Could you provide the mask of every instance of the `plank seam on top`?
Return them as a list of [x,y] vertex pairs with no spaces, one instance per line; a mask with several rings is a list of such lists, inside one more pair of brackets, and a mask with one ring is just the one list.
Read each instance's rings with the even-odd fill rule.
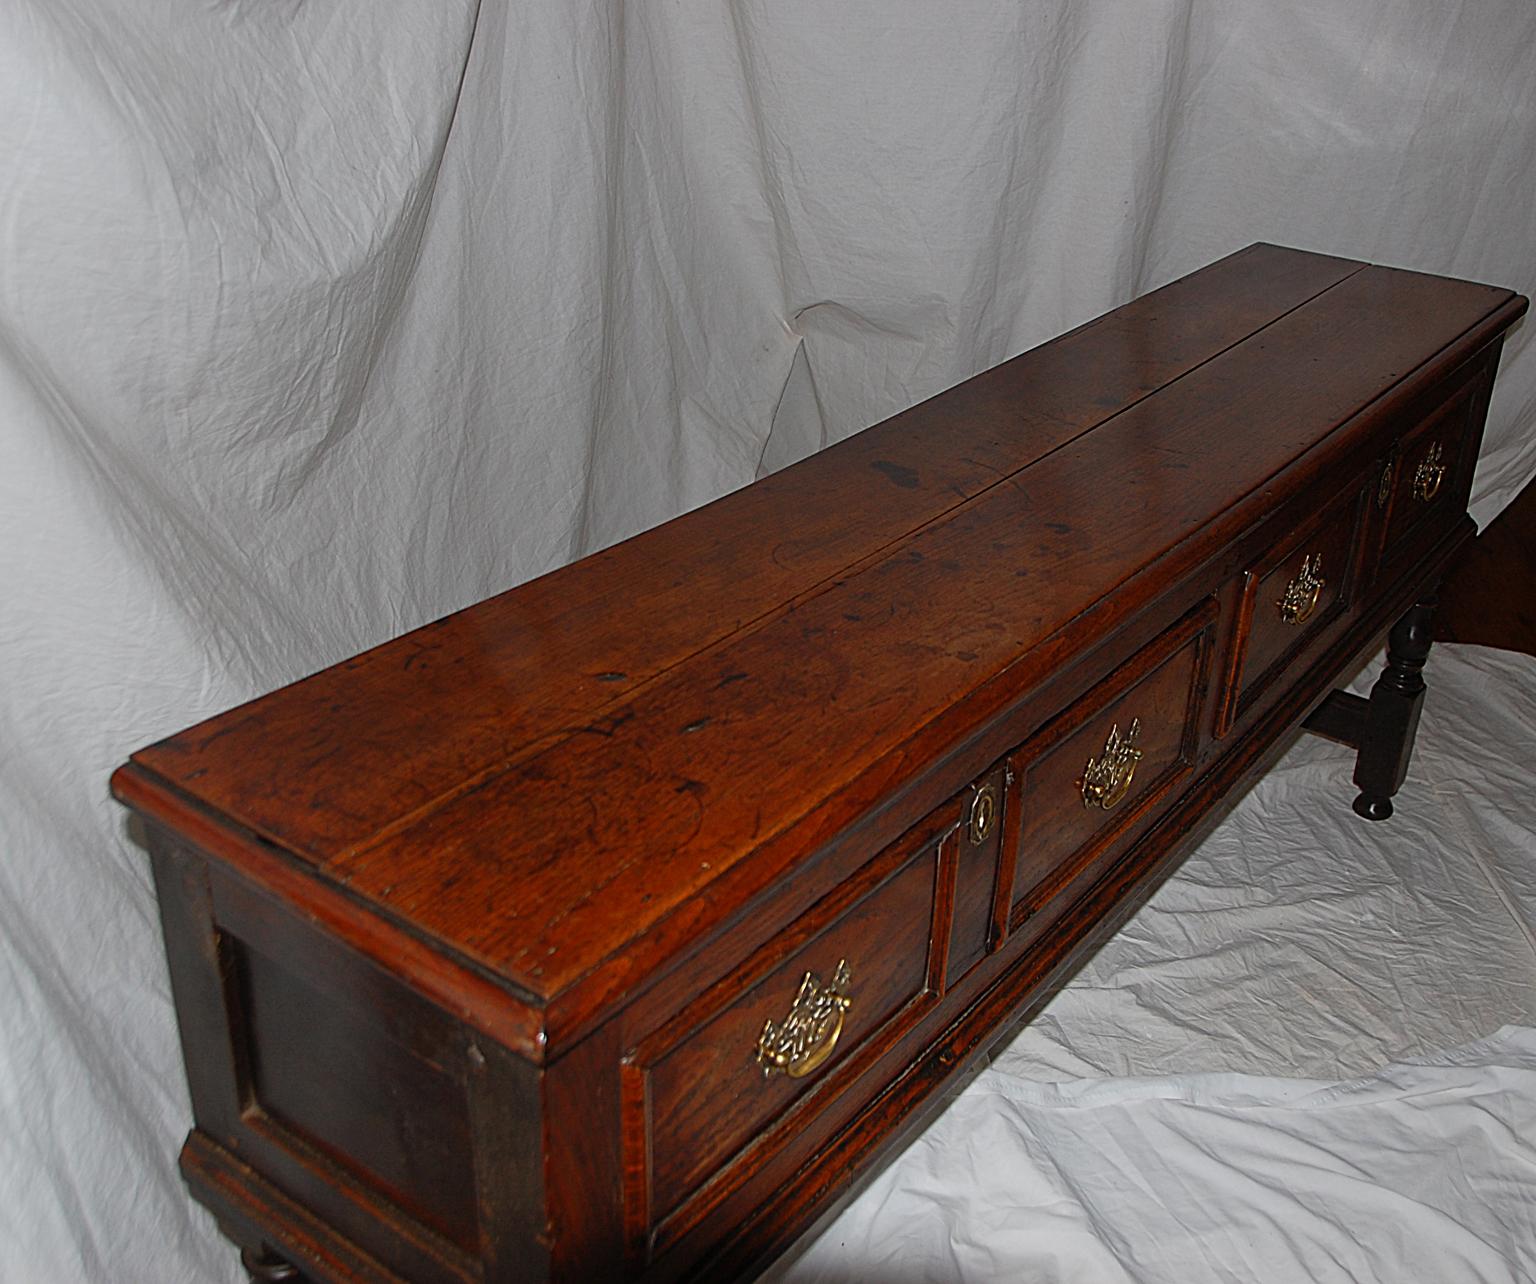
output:
[[[1052,446],[1016,469],[1001,475],[921,523],[864,554],[720,636],[658,668],[614,698],[594,708],[585,726],[565,726],[525,743],[515,751],[465,777],[418,806],[389,820],[364,838],[341,847],[318,862],[315,868],[326,871],[338,862],[361,856],[448,804],[477,789],[490,780],[569,741],[613,710],[633,701],[677,669],[773,621],[827,591],[828,587],[881,563],[928,530],[955,515],[1087,435],[1131,411],[1152,396],[1158,395],[1350,280],[1371,265],[1358,262],[1354,270],[1273,317],[1243,336],[1208,354],[1187,369]],[[1106,318],[1101,315],[1047,342],[1054,342],[1085,331]]]
[[[1496,306],[1490,307],[1479,320],[1466,327],[1452,339],[1447,341],[1430,356],[1416,363],[1406,375],[1402,376],[1394,387],[1400,391],[1404,383],[1410,383],[1443,358],[1443,354],[1453,348],[1478,329],[1487,326],[1510,306],[1507,297]],[[1332,439],[1342,425],[1354,420],[1393,394],[1390,389],[1360,403],[1340,419],[1333,429],[1309,446],[1305,454],[1324,447],[1325,443]],[[763,836],[757,846],[770,843],[785,832],[803,821],[808,812],[800,812],[785,818],[771,833]],[[1123,580],[1118,582],[1119,587],[1145,573],[1148,566],[1161,561],[1186,545],[1189,539],[1179,539],[1150,562],[1138,568]],[[1058,636],[1075,621],[1088,614],[1110,594],[1106,593],[1097,598],[1084,609],[1040,640],[1039,645],[1045,645],[1050,639]],[[926,720],[918,729],[891,746],[888,751],[869,763],[867,767],[872,770],[894,753],[898,753],[916,735],[930,724]],[[635,938],[631,937],[622,945],[602,956],[594,965],[593,970],[600,971],[604,964],[623,954]],[[666,911],[646,927],[648,932],[674,915],[686,901]],[[386,909],[387,902],[376,902],[379,911],[387,914],[393,920],[403,912]],[[1245,500],[1249,498],[1265,484],[1262,480],[1243,495]],[[580,988],[581,982],[577,980],[568,989]],[[568,992],[556,989],[551,996]],[[497,964],[488,964],[495,969]]]

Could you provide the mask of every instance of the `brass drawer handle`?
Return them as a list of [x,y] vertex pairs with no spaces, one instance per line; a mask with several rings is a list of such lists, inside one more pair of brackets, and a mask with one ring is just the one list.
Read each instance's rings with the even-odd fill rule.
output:
[[1112,725],[1101,756],[1089,759],[1080,786],[1084,807],[1090,809],[1097,807],[1107,811],[1118,805],[1129,793],[1137,764],[1143,753],[1136,746],[1140,729],[1139,719],[1133,719],[1123,738],[1117,724]]
[[995,787],[989,782],[975,789],[969,814],[968,829],[969,842],[973,845],[979,845],[987,839],[994,829],[997,817],[997,796]]
[[1288,584],[1284,595],[1277,603],[1281,620],[1288,625],[1298,625],[1306,621],[1314,613],[1326,582],[1321,575],[1321,553],[1305,556],[1300,572]]
[[832,1053],[843,1027],[845,1015],[853,1002],[847,991],[852,974],[846,959],[841,959],[829,985],[823,985],[813,972],[807,971],[790,1011],[781,1024],[766,1020],[756,1048],[756,1058],[766,1077],[780,1071],[792,1079],[809,1075],[825,1063]]
[[1420,500],[1427,503],[1436,496],[1445,477],[1447,469],[1442,460],[1442,447],[1437,440],[1416,468],[1412,487],[1414,496]]

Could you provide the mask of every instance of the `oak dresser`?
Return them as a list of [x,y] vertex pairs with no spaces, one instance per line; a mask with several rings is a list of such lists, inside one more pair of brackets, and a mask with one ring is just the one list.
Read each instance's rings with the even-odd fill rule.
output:
[[[143,750],[114,776],[114,793],[142,817],[154,866],[195,1121],[180,1158],[185,1177],[262,1279],[465,1281],[737,1278],[762,1268],[912,1134],[997,1038],[1030,1014],[1304,724],[1357,746],[1355,810],[1383,819],[1402,780],[1421,702],[1435,578],[1472,529],[1466,504],[1501,342],[1526,302],[1506,290],[1256,244],[695,512],[413,632]],[[1329,692],[1390,633],[1389,662],[1369,699]]]

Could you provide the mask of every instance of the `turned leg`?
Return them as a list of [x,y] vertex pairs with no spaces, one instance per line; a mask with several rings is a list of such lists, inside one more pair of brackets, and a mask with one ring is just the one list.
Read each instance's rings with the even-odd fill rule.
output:
[[240,1255],[242,1265],[248,1273],[251,1284],[305,1284],[305,1277],[294,1265],[263,1244],[256,1250],[242,1249]]
[[1370,820],[1384,820],[1393,814],[1392,798],[1405,780],[1426,687],[1421,673],[1431,649],[1436,596],[1433,588],[1394,625],[1389,635],[1388,664],[1372,688],[1364,715],[1353,782],[1362,790],[1351,806],[1358,815]]

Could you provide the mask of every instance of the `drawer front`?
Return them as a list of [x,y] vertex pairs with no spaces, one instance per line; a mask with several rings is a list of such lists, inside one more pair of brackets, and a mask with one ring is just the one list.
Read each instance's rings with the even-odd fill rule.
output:
[[1378,484],[1377,503],[1386,509],[1385,560],[1413,541],[1423,527],[1458,518],[1464,509],[1475,461],[1473,427],[1481,420],[1476,411],[1477,394],[1484,381],[1476,378],[1463,385],[1398,442]]
[[1017,825],[1010,827],[1009,845],[1013,854],[1010,902],[1006,922],[1009,931],[1018,928],[1092,862],[1159,809],[1193,770],[1216,611],[1215,602],[1207,602],[1075,703],[1011,756],[1010,765],[1017,793]]
[[[817,904],[789,932],[770,942],[637,1046],[623,1064],[628,1218],[632,1256],[644,1262],[683,1234],[772,1155],[808,1113],[824,1109],[938,1000],[950,906],[936,891],[952,870],[969,791],[887,850]],[[935,907],[942,904],[945,921],[936,924]]]
[[1223,734],[1283,673],[1292,659],[1349,607],[1354,595],[1360,560],[1367,487],[1348,491],[1316,518],[1274,544],[1244,576],[1218,733]]

